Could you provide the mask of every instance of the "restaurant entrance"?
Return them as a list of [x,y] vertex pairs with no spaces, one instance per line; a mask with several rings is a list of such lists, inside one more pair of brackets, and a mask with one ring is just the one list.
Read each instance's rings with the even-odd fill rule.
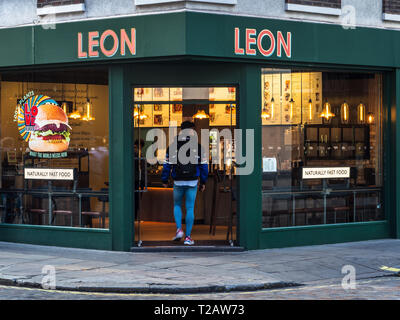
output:
[[[234,163],[235,159],[234,130],[236,126],[237,91],[235,87],[134,87],[134,127],[135,221],[135,246],[176,246],[183,245],[183,241],[172,241],[177,229],[174,213],[174,182],[171,176],[166,187],[161,178],[163,167],[166,157],[167,149],[181,132],[181,123],[188,120],[194,123],[194,132],[204,154],[204,162],[208,169],[208,176],[203,193],[198,188],[194,207],[194,223],[191,236],[197,246],[234,246],[236,241],[237,212],[236,208],[237,188]],[[182,202],[182,230],[186,230],[186,217],[185,198]]]

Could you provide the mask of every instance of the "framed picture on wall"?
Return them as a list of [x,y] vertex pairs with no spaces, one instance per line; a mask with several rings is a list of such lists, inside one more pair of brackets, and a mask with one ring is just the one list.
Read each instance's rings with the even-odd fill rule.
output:
[[162,125],[163,123],[163,119],[162,115],[154,115],[154,125]]
[[182,104],[173,104],[172,111],[174,113],[178,113],[182,112]]
[[162,105],[160,104],[154,104],[153,109],[154,111],[158,112],[162,111]]

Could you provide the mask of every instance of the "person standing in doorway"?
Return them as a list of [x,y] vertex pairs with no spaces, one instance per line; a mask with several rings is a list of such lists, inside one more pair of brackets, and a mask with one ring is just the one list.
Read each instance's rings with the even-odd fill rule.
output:
[[[206,183],[208,176],[208,162],[202,149],[201,145],[197,143],[193,144],[191,139],[196,135],[194,122],[188,121],[184,121],[181,125],[181,129],[188,134],[180,135],[180,138],[176,137],[174,143],[176,143],[172,151],[171,145],[167,150],[166,155],[166,160],[163,167],[161,179],[164,187],[168,187],[168,182],[170,175],[174,181],[173,189],[174,209],[174,214],[177,230],[175,235],[172,241],[179,241],[185,236],[182,228],[182,205],[183,197],[185,197],[186,217],[186,235],[184,241],[185,246],[195,244],[191,237],[191,233],[194,221],[194,209],[198,186],[200,178],[199,191],[204,192]],[[187,161],[189,157],[192,161]],[[179,153],[182,148],[183,152]]]

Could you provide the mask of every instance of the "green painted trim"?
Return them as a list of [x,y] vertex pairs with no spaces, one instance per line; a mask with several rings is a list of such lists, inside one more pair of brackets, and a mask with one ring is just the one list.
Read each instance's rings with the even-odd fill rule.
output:
[[[239,213],[239,226],[238,234],[239,244],[247,249],[255,249],[259,248],[259,231],[262,224],[262,196],[261,192],[262,186],[261,161],[262,157],[261,150],[262,143],[261,122],[260,112],[261,108],[261,68],[256,65],[242,65],[241,70],[241,78],[239,92],[239,128],[243,130],[242,136],[245,136],[245,129],[254,130],[254,167],[253,172],[249,175],[239,175],[239,189],[238,199]],[[245,154],[247,141],[243,139],[243,149],[242,154]]]
[[[44,29],[42,25],[0,29],[0,40],[4,45],[0,55],[0,67],[70,63],[77,63],[117,61],[134,61],[138,59],[185,56],[195,56],[232,59],[243,62],[251,60],[261,63],[277,62],[338,64],[352,66],[400,67],[400,33],[395,30],[360,27],[346,30],[339,24],[330,24],[261,18],[233,15],[186,11],[160,14],[144,15],[58,23],[55,29]],[[292,57],[277,56],[277,50],[269,57],[262,56],[258,51],[256,55],[235,55],[234,50],[234,28],[241,28],[240,47],[244,48],[245,28],[254,28],[258,34],[261,30],[269,29],[276,38],[279,30],[285,35],[288,31],[292,33]],[[136,55],[126,53],[123,57],[118,50],[113,57],[107,57],[100,51],[98,57],[78,59],[78,32],[83,34],[83,51],[87,52],[88,42],[88,33],[95,31],[99,33],[95,41],[99,40],[104,31],[111,29],[119,35],[120,29],[125,29],[129,35],[130,28],[136,28]],[[105,42],[107,49],[111,49],[112,43],[109,36]],[[99,51],[97,45],[93,49]],[[264,46],[268,45],[265,38]]]
[[395,141],[396,141],[396,72],[387,72],[383,74],[383,115],[382,113],[383,130],[384,134],[383,141],[384,148],[383,167],[385,180],[384,187],[384,200],[385,216],[390,225],[390,236],[394,238],[398,238],[399,234],[396,226],[399,221],[396,201],[392,201],[400,196],[396,192],[396,166],[396,152],[398,152]]
[[398,185],[400,181],[400,148],[399,144],[400,138],[400,121],[398,121],[400,113],[400,69],[396,69],[394,87],[394,91],[395,108],[392,108],[393,111],[392,118],[393,116],[392,123],[395,122],[393,125],[394,132],[392,145],[394,150],[393,151],[395,161],[393,171],[393,177],[395,177],[394,186],[393,190],[394,192],[395,199],[392,212],[394,213],[393,222],[393,236],[396,238],[400,238],[400,189]]
[[112,246],[113,250],[120,251],[129,251],[133,245],[134,237],[134,203],[133,154],[133,142],[132,99],[132,92],[129,83],[125,66],[117,65],[109,67],[109,115],[110,137],[110,155],[109,159],[110,177],[110,226],[113,241]]
[[386,221],[382,221],[378,222],[370,222],[346,224],[308,226],[284,228],[262,229],[260,236],[260,248],[278,248],[299,246],[314,245],[360,241],[389,238],[390,230],[390,224]]
[[2,224],[0,227],[0,237],[1,241],[21,243],[25,243],[41,245],[79,248],[103,250],[112,250],[112,240],[110,230],[75,228],[44,226],[10,225]]

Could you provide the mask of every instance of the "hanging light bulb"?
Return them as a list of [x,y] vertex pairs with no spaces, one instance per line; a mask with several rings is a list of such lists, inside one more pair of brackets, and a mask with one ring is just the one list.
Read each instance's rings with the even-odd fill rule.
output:
[[66,115],[68,111],[68,109],[67,111],[68,106],[67,102],[63,101],[65,102],[62,102],[61,107],[63,110]]
[[266,104],[265,104],[263,108],[262,113],[261,115],[262,119],[266,120],[271,118],[271,114],[269,113],[267,109]]
[[313,105],[311,97],[309,100],[308,111],[308,120],[311,121],[313,120]]
[[366,109],[364,104],[361,101],[357,108],[357,117],[358,123],[362,124],[365,123],[365,109]]
[[323,111],[320,115],[320,117],[326,119],[328,122],[331,118],[335,117],[335,113],[334,115],[331,111],[331,106],[329,102],[327,100],[325,104],[324,103]]
[[136,119],[139,115],[139,108],[140,107],[136,106],[134,108],[134,118]]
[[143,112],[142,112],[138,115],[138,119],[141,120],[147,119],[149,117]]
[[350,115],[349,113],[350,111],[349,106],[345,100],[344,102],[341,106],[341,122],[344,124],[348,124],[350,119]]
[[195,119],[205,119],[209,118],[209,115],[206,114],[204,110],[200,110],[192,117]]
[[143,120],[148,118],[149,117],[145,114],[143,109],[137,105],[137,106],[134,107],[134,119],[136,119]]
[[69,117],[69,118],[74,119],[81,119],[82,117],[82,116],[78,110],[76,110],[70,114]]
[[312,80],[311,73],[309,73],[309,94],[310,96],[308,104],[308,120],[311,122],[313,119],[313,103],[311,98],[312,92]]
[[96,119],[91,115],[92,111],[92,104],[89,99],[88,99],[86,103],[86,114],[82,119],[82,120],[87,121],[92,121]]
[[81,113],[79,111],[76,106],[76,101],[77,87],[75,83],[75,96],[74,105],[75,111],[74,111],[68,115],[69,118],[77,120],[77,119],[81,119],[82,117]]
[[292,97],[290,101],[289,100],[290,112],[290,120],[294,119],[293,118],[294,112],[294,101]]
[[367,120],[368,124],[370,124],[374,123],[374,114],[371,112],[369,112],[367,116]]
[[271,102],[271,106],[270,110],[271,108],[270,119],[273,120],[274,118],[274,107],[275,101],[273,97],[272,96]]

